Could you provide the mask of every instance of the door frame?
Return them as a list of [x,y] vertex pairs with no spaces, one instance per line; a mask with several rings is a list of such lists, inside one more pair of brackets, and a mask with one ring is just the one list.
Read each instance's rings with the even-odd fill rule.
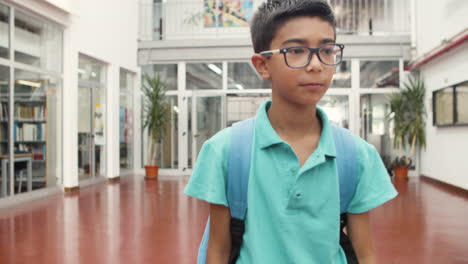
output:
[[[95,122],[95,110],[96,100],[97,94],[96,93],[97,89],[105,89],[104,85],[100,83],[90,81],[82,80],[78,80],[78,89],[83,88],[90,89],[90,106],[89,104],[91,114],[90,119],[90,127],[91,131],[87,138],[90,142],[88,151],[90,151],[90,178],[85,180],[94,179],[104,175],[104,172],[100,170],[99,175],[96,175],[96,145],[95,141],[96,137]],[[105,155],[101,155],[100,160],[101,158],[101,163],[105,162]],[[105,154],[105,143],[104,144],[102,152]],[[104,121],[106,124],[105,119],[106,114],[104,114]],[[79,100],[77,104],[80,104]],[[106,141],[104,137],[104,142]]]
[[[197,147],[197,142],[196,138],[200,135],[197,134],[198,122],[196,108],[197,110],[197,99],[200,98],[213,97],[217,97],[221,98],[221,118],[220,123],[221,121],[221,126],[220,130],[226,127],[226,93],[222,91],[193,91],[191,97],[192,102],[191,105],[191,120],[192,122],[191,126],[192,130],[192,140],[191,144],[192,156],[192,169],[195,164],[197,159],[198,154]],[[187,123],[188,121],[188,110],[187,112]],[[191,146],[187,146],[188,148]],[[187,162],[188,164],[188,159]]]

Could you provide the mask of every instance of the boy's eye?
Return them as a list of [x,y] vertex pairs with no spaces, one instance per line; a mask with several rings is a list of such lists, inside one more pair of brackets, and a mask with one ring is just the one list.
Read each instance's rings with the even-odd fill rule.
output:
[[296,47],[292,48],[288,48],[287,51],[288,53],[296,55],[302,54],[306,52],[305,49],[306,48],[300,47]]
[[322,48],[321,50],[320,48],[320,53],[326,55],[332,55],[334,53],[334,49],[332,48]]

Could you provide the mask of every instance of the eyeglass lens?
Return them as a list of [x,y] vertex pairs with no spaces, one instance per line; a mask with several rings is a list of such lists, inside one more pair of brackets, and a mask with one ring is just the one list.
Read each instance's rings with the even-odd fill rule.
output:
[[[306,47],[291,47],[285,52],[285,56],[287,64],[291,67],[303,67],[310,63],[312,56],[312,50],[310,50]],[[334,44],[326,45],[320,47],[317,54],[318,54],[319,60],[323,63],[327,65],[335,65],[341,62],[342,55],[342,51],[339,46]]]

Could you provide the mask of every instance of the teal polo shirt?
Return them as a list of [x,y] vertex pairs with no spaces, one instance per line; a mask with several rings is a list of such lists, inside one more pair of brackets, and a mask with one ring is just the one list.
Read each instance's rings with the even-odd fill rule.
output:
[[[346,259],[339,243],[339,218],[340,212],[338,175],[335,160],[336,152],[330,124],[324,111],[317,107],[317,113],[322,123],[322,132],[318,146],[301,168],[297,157],[290,145],[279,137],[269,122],[267,111],[271,103],[268,99],[259,109],[256,118],[251,167],[248,191],[248,207],[245,232],[239,258],[236,264],[287,263],[307,264],[314,263],[346,263]],[[201,150],[191,177],[185,190],[186,194],[210,203],[228,206],[226,195],[227,166],[230,144],[231,127],[221,131],[205,142]],[[373,146],[356,136],[359,166],[358,185],[348,209],[349,213],[361,213],[366,212],[384,203],[397,195],[379,155]]]

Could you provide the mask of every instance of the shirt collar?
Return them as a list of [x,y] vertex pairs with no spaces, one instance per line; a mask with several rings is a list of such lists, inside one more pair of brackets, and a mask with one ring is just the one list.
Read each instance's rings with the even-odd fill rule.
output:
[[[256,116],[255,129],[255,139],[258,143],[260,148],[267,148],[274,145],[282,143],[288,144],[283,140],[282,140],[273,128],[268,118],[267,111],[271,105],[271,100],[267,100],[260,106]],[[331,129],[326,113],[319,107],[317,107],[317,114],[322,123],[322,134],[321,134],[318,146],[316,150],[320,154],[336,157],[335,147]]]

